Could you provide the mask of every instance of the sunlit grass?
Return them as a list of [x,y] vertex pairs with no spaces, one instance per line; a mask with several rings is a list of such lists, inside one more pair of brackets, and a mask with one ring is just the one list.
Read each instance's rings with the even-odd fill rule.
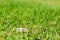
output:
[[[54,1],[56,0],[28,0],[30,1],[26,0],[0,0],[0,40],[60,40],[60,4],[59,6],[60,2],[59,0]],[[16,32],[16,29],[19,28],[21,28],[19,27],[26,28],[28,29],[28,33],[26,33]]]

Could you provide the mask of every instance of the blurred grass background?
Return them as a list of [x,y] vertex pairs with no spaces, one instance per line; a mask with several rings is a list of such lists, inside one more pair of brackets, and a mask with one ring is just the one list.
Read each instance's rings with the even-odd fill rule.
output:
[[[60,0],[0,0],[0,40],[60,40]],[[19,33],[16,33],[16,28],[21,28],[19,27],[24,27],[28,29],[29,31],[29,33],[21,33],[23,34]],[[32,31],[32,29],[35,30],[37,30],[37,33],[36,31]]]

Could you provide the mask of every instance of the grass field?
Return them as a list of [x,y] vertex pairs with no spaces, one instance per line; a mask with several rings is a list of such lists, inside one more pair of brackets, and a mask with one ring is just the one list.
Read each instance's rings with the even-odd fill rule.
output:
[[[0,0],[0,40],[60,40],[60,0]],[[26,33],[16,32],[16,28],[21,28],[19,27],[27,28],[28,29],[28,33]]]

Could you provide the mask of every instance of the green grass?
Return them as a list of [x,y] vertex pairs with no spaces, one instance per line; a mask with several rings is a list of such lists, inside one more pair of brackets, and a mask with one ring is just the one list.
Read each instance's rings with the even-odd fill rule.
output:
[[[42,0],[34,0],[36,1],[32,0],[28,0],[30,1],[26,0],[25,1],[23,0],[0,0],[0,40],[60,40],[60,7],[59,3],[60,5],[60,0],[52,0],[54,1],[50,0],[46,0],[44,1],[45,0],[40,1]],[[21,28],[19,27],[24,27],[28,29],[29,33],[18,33],[16,32],[16,28]],[[35,31],[31,31],[33,30],[37,30],[37,32]]]

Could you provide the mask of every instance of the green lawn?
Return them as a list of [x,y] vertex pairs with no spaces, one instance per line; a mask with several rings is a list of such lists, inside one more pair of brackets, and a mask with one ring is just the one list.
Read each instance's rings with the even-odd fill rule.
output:
[[[60,40],[60,0],[0,0],[0,40]],[[16,28],[20,28],[21,27],[27,28],[29,32],[27,33],[16,32]]]

